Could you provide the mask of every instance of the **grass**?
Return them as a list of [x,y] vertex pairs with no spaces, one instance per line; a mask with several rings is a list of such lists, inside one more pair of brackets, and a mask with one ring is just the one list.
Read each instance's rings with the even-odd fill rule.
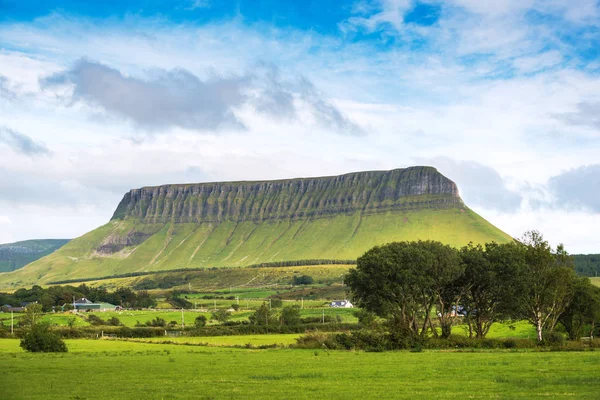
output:
[[600,277],[591,277],[590,279],[593,285],[594,284],[596,286],[600,287]]
[[[105,321],[113,317],[118,318],[121,323],[128,327],[133,327],[139,322],[143,324],[156,318],[162,318],[168,323],[175,320],[179,326],[182,316],[181,311],[152,310],[140,311],[117,311],[95,312],[94,315],[96,315]],[[301,317],[321,317],[324,311],[326,316],[334,316],[338,315],[342,318],[342,322],[352,323],[357,321],[352,309],[340,309],[324,308],[314,309],[306,308],[300,310]],[[45,314],[43,320],[55,325],[64,326],[68,326],[70,320],[75,317],[75,326],[89,326],[89,324],[85,319],[86,313],[76,317],[69,313],[58,313],[56,314]],[[248,321],[249,316],[253,314],[255,309],[259,307],[264,302],[260,301],[255,301],[249,305],[254,308],[250,310],[245,310],[246,302],[240,302],[243,308],[236,312],[231,313],[231,321]],[[187,326],[193,325],[196,317],[203,314],[210,321],[212,311],[206,312],[191,310],[185,310],[183,314],[184,320]],[[0,323],[6,326],[10,326],[10,314],[0,314]],[[15,325],[24,314],[14,314]],[[300,301],[296,302],[287,302],[283,304],[285,305],[296,303],[300,306]],[[227,301],[224,305],[228,306],[233,302]],[[214,302],[210,301],[210,307],[212,308]],[[305,301],[305,305],[308,306],[309,301]],[[281,311],[274,308],[274,312]],[[209,324],[216,324],[216,322],[209,322]],[[317,302],[321,305],[323,301]],[[217,302],[218,307],[221,305]]]
[[[302,220],[269,220],[262,222],[245,221],[241,222],[224,221],[220,223],[145,224],[133,219],[115,220],[79,238],[75,239],[54,253],[35,262],[23,269],[10,273],[0,274],[0,288],[13,288],[65,279],[108,276],[114,274],[143,271],[156,271],[181,268],[245,266],[263,262],[308,259],[354,259],[375,245],[402,240],[435,239],[454,246],[462,246],[471,241],[475,243],[510,241],[509,237],[471,210],[466,208],[428,209],[409,211],[359,212]],[[152,235],[138,246],[130,247],[111,255],[97,253],[96,249],[109,238],[115,240],[126,235],[132,231],[143,232]],[[229,285],[219,282],[221,288]]]
[[202,344],[207,344],[213,346],[225,347],[250,345],[255,346],[271,345],[275,344],[279,346],[284,347],[296,343],[296,339],[302,334],[264,334],[260,335],[245,335],[223,336],[197,337],[159,337],[139,339],[140,342],[150,342],[159,343],[166,340],[178,343],[195,345]]
[[68,340],[69,354],[32,354],[23,352],[18,346],[18,340],[0,340],[0,363],[3,367],[0,377],[0,397],[7,400],[32,398],[59,399],[141,398],[148,399],[178,398],[211,399],[221,398],[244,399],[284,398],[293,399],[329,398],[360,399],[368,398],[479,399],[496,398],[511,399],[544,398],[597,398],[600,387],[597,372],[600,365],[600,352],[522,352],[518,351],[466,352],[425,351],[420,353],[400,352],[375,353],[289,349],[253,350],[211,347],[198,347],[99,340]]

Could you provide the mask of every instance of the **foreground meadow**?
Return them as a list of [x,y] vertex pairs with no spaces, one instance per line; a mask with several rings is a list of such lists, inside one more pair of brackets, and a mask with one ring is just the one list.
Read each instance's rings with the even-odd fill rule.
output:
[[339,398],[421,398],[425,399],[492,398],[597,398],[600,387],[598,372],[600,365],[600,352],[502,352],[445,352],[441,351],[372,353],[339,351],[287,349],[255,350],[141,343],[100,340],[68,340],[69,354],[39,354],[25,353],[20,349],[18,339],[0,340],[0,399],[122,399],[133,398],[156,399],[192,399]]

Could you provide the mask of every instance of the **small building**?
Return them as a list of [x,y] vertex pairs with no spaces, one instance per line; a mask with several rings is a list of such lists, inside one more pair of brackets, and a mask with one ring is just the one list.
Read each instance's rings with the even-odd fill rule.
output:
[[94,303],[85,298],[77,299],[73,304],[73,306],[76,311],[114,311],[120,307],[113,305],[109,303]]
[[350,301],[346,300],[341,300],[339,301],[332,301],[329,306],[329,307],[334,308],[352,308],[354,307]]
[[0,308],[1,311],[6,312],[17,312],[17,313],[26,311],[26,307],[14,307],[8,304],[6,304],[1,307]]

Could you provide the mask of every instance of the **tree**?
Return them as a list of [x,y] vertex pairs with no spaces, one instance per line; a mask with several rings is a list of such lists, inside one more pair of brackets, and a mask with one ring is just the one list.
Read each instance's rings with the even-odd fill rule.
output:
[[462,280],[462,284],[466,291],[460,302],[460,309],[469,328],[470,337],[484,338],[495,321],[511,317],[515,312],[517,295],[524,290],[519,274],[524,264],[523,247],[515,243],[501,244],[487,243],[484,248],[480,245],[475,246],[472,243],[460,249],[460,254],[465,270]]
[[562,245],[558,246],[555,253],[538,231],[530,231],[525,233],[521,241],[524,248],[524,266],[519,278],[523,280],[525,289],[519,305],[521,315],[534,325],[536,329],[538,342],[542,342],[544,332],[552,333],[560,316],[569,304],[574,292],[575,275],[573,262]]
[[596,321],[600,318],[600,288],[594,286],[587,277],[578,277],[574,284],[573,297],[571,301],[559,318],[559,322],[565,328],[570,340],[578,340],[581,336],[584,326],[588,323],[591,327],[591,331],[590,336],[593,336],[593,332]]
[[225,323],[231,316],[229,312],[224,309],[220,309],[212,313],[211,318],[221,323]]
[[23,326],[33,327],[38,323],[42,316],[42,304],[33,303],[28,305],[27,305],[25,314],[21,321]]
[[283,308],[280,315],[279,320],[281,325],[292,326],[297,326],[300,322],[300,308],[295,305],[293,306],[288,306]]
[[249,318],[251,325],[274,325],[278,322],[274,314],[266,303],[263,303]]
[[196,328],[201,328],[205,326],[207,321],[207,317],[203,315],[200,315],[196,317],[194,322]]
[[397,242],[373,248],[357,259],[357,268],[351,269],[345,280],[353,299],[359,306],[383,318],[387,318],[392,334],[399,338],[406,337],[413,338],[424,337],[430,328],[436,334],[431,321],[431,312],[435,307],[438,312],[438,318],[442,327],[443,336],[449,336],[454,317],[452,313],[461,297],[461,290],[458,283],[462,274],[462,268],[457,251],[439,242],[428,241]]

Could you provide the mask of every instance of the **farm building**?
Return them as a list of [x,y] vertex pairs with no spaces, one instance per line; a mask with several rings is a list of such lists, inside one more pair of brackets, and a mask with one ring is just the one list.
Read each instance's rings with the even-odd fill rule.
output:
[[121,307],[119,307],[108,303],[94,303],[85,298],[77,299],[73,304],[74,309],[78,311],[113,311]]
[[342,300],[340,301],[332,301],[329,306],[329,307],[334,308],[353,308],[353,306],[351,302],[347,300]]

